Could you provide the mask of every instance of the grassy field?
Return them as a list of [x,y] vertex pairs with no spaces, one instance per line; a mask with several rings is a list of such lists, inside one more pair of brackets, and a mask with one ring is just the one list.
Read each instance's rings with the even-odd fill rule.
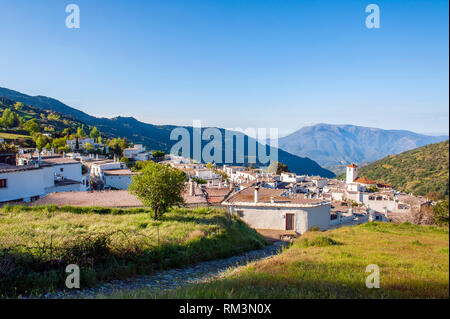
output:
[[[308,232],[296,241],[292,246],[273,258],[253,263],[233,272],[229,272],[221,279],[210,283],[194,285],[154,295],[145,289],[130,293],[119,293],[111,296],[117,298],[298,298],[449,298],[449,236],[448,229],[407,224],[370,223],[352,227],[348,227],[322,232]],[[364,272],[368,264],[377,264],[380,269],[380,288],[368,289],[365,284],[366,278],[370,273]]]
[[143,209],[123,210],[119,209],[63,207],[59,208],[55,206],[31,207],[7,206],[0,210],[0,296],[13,296],[54,291],[63,288],[66,276],[65,267],[69,264],[76,263],[81,269],[81,287],[95,286],[99,282],[116,278],[123,279],[130,276],[151,273],[155,270],[188,264],[199,261],[225,257],[244,251],[263,247],[266,242],[260,235],[235,218],[230,221],[224,211],[202,208],[194,210],[174,209],[162,217],[160,221],[151,220],[150,213]]
[[26,135],[16,134],[0,132],[0,138],[4,138],[6,140],[13,140],[22,138],[27,139],[31,139],[31,137]]

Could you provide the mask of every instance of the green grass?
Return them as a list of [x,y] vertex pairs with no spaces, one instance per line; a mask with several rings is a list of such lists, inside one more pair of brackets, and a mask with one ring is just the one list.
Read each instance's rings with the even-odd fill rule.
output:
[[[324,232],[309,232],[301,236],[292,246],[273,258],[252,263],[233,272],[228,272],[223,278],[209,283],[193,285],[174,290],[156,293],[143,289],[132,292],[119,293],[106,297],[123,298],[297,298],[449,298],[449,260],[448,256],[449,238],[448,229],[425,226],[417,226],[409,224],[370,223],[358,226],[341,228]],[[368,289],[365,284],[367,274],[365,270],[369,264],[377,264],[380,269],[380,288]]]
[[223,210],[200,208],[195,210],[183,209],[174,209],[166,214],[158,221],[151,220],[151,212],[141,209],[126,210],[122,209],[65,207],[59,208],[55,206],[31,207],[6,206],[0,212],[0,297],[50,292],[63,288],[66,276],[65,267],[73,263],[79,265],[81,270],[81,287],[90,287],[109,279],[124,279],[130,276],[151,273],[156,270],[194,263],[199,261],[227,257],[243,251],[260,248],[267,243],[260,235],[236,218],[229,220]]
[[27,139],[31,139],[31,137],[26,135],[17,134],[7,133],[0,132],[0,138],[4,138],[6,140],[14,140],[22,138]]

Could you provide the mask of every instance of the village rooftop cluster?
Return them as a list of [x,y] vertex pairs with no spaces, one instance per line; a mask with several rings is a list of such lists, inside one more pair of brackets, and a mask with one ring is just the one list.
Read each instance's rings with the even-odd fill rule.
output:
[[[185,190],[183,194],[185,204],[190,207],[203,206],[219,206],[224,208],[231,214],[237,215],[252,227],[256,229],[278,232],[280,236],[295,236],[312,229],[323,230],[344,225],[358,224],[374,220],[383,221],[400,221],[413,212],[430,203],[428,199],[398,192],[389,185],[383,184],[358,175],[358,165],[352,164],[346,167],[346,180],[329,179],[318,176],[299,175],[289,172],[271,173],[262,169],[253,169],[243,166],[218,165],[197,163],[193,160],[169,154],[154,156],[141,145],[137,144],[122,151],[126,161],[121,161],[115,154],[113,158],[97,154],[70,153],[56,154],[52,150],[32,151],[20,149],[15,158],[15,165],[11,165],[11,158],[2,160],[9,163],[0,163],[0,204],[23,203],[30,205],[52,204],[59,205],[121,207],[142,207],[140,200],[127,191],[133,175],[140,173],[127,167],[127,162],[154,161],[171,166],[185,172],[187,176]],[[88,138],[78,140],[81,149],[86,144],[96,144]],[[73,141],[68,140],[66,144],[74,150]]]

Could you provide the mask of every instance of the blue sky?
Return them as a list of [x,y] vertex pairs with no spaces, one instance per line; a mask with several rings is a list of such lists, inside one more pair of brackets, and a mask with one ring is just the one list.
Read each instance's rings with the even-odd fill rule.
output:
[[[92,115],[110,117],[119,115],[133,116],[142,121],[157,124],[192,125],[193,120],[202,120],[203,125],[231,128],[242,127],[278,127],[282,135],[312,123],[352,124],[390,129],[406,129],[424,133],[448,133],[449,108],[449,64],[448,1],[318,1],[248,0],[196,1],[184,0],[142,1],[50,0],[46,1],[0,0],[0,85],[26,94],[51,96]],[[380,7],[381,29],[367,29],[365,6],[374,2]],[[71,3],[80,5],[81,29],[67,29],[65,7]]]

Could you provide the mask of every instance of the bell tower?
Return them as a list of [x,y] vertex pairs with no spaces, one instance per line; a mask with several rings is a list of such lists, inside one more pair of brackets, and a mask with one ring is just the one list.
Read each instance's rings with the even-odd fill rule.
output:
[[356,164],[352,163],[353,164],[348,165],[346,169],[346,184],[353,183],[353,182],[358,176],[358,167]]

